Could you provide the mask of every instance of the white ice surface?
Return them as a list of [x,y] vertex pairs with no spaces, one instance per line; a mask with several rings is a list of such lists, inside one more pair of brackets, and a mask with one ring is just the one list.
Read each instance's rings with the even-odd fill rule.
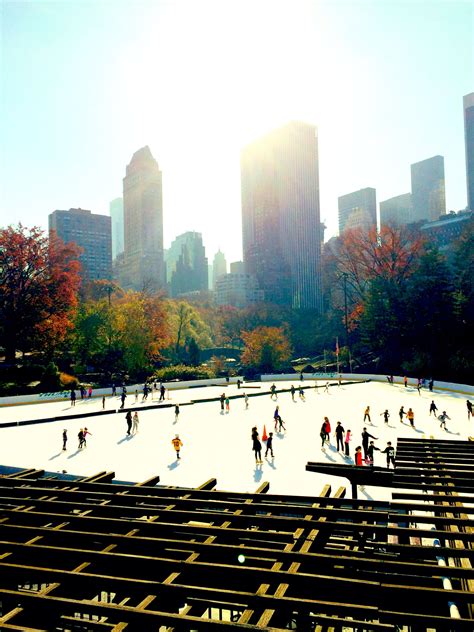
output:
[[[261,383],[258,389],[234,386],[201,388],[173,391],[166,403],[185,403],[196,399],[217,396],[222,392],[243,397],[230,401],[230,413],[221,415],[219,402],[182,405],[178,423],[174,423],[174,407],[140,412],[141,394],[136,406],[140,418],[139,434],[128,437],[124,413],[0,429],[0,464],[81,475],[91,475],[104,470],[115,472],[116,480],[140,482],[158,473],[161,485],[196,487],[212,477],[217,478],[217,489],[252,492],[264,481],[270,481],[270,493],[301,495],[317,495],[326,482],[332,483],[333,491],[345,484],[350,497],[348,480],[304,471],[307,461],[326,461],[334,463],[352,463],[334,450],[335,438],[331,436],[332,447],[322,450],[319,434],[324,415],[330,418],[333,433],[337,420],[352,431],[351,457],[356,446],[361,444],[361,432],[364,425],[377,438],[376,446],[383,450],[389,440],[395,445],[397,437],[428,437],[465,440],[473,433],[473,420],[467,421],[466,395],[423,390],[420,396],[416,389],[380,383],[366,383],[331,387],[328,394],[321,389],[305,389],[306,402],[301,401],[296,393],[294,403],[289,392],[279,394],[277,403],[269,395],[249,398],[249,409],[245,410],[243,395],[269,390],[270,383]],[[0,408],[0,423],[98,410],[102,408],[101,399],[79,400],[72,410],[68,401]],[[264,423],[268,432],[274,433],[274,460],[264,458],[264,465],[256,466],[252,449],[251,428],[256,425],[262,437]],[[448,433],[440,428],[439,421],[429,414],[429,405],[434,398],[439,414],[445,409],[452,420],[447,422]],[[399,422],[398,411],[401,405],[414,410],[416,430]],[[283,435],[274,432],[273,414],[276,403],[287,429]],[[77,432],[86,425],[92,434],[87,439],[88,447],[77,451]],[[378,499],[387,497],[387,490],[367,488],[361,490],[360,497]],[[171,440],[178,432],[183,443],[180,462],[176,460]],[[362,423],[366,405],[371,407],[373,425]],[[106,409],[116,409],[120,404],[119,398],[107,397]],[[62,453],[62,430],[68,428],[68,450]],[[387,427],[380,415],[387,407],[391,416]],[[376,453],[374,464],[384,466],[385,456]],[[292,382],[277,382],[277,388],[288,388]],[[127,397],[127,407],[134,403],[134,395]],[[315,383],[305,379],[304,387]]]

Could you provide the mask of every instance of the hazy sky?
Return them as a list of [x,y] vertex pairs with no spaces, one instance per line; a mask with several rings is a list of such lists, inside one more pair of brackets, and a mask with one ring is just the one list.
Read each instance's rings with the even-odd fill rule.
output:
[[445,156],[447,208],[457,210],[466,207],[462,96],[474,90],[474,6],[472,1],[392,0],[260,1],[61,0],[54,2],[0,0],[1,42],[0,75],[1,100],[0,121],[0,226],[19,222],[47,227],[47,216],[52,210],[79,207],[108,214],[109,201],[122,194],[122,179],[133,152],[148,143],[163,172],[165,247],[178,234],[187,230],[201,231],[210,261],[219,245],[230,261],[241,258],[241,231],[239,154],[241,146],[274,127],[298,118],[319,127],[321,217],[328,227],[326,238],[337,233],[337,196],[368,186],[377,188],[377,201],[410,191],[410,163],[438,154]]

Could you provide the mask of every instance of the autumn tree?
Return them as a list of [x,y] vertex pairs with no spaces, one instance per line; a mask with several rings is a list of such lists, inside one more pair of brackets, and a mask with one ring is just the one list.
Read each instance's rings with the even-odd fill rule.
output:
[[51,352],[65,337],[72,324],[72,317],[77,304],[77,294],[80,284],[80,265],[78,259],[81,250],[73,244],[65,244],[53,233],[48,238],[40,228],[36,227],[29,229],[20,224],[16,227],[11,226],[0,230],[0,342],[5,349],[6,361],[14,362],[17,349],[25,351],[39,346]]
[[174,360],[181,360],[191,339],[193,339],[199,348],[205,348],[211,346],[211,341],[210,328],[203,320],[198,310],[192,305],[185,301],[168,301],[168,309],[170,330],[173,343],[172,355]]
[[244,349],[242,353],[241,360],[242,364],[247,367],[266,372],[278,369],[285,365],[289,360],[291,356],[291,347],[287,335],[282,327],[268,327],[262,326],[250,331],[243,331],[242,336],[244,343]]

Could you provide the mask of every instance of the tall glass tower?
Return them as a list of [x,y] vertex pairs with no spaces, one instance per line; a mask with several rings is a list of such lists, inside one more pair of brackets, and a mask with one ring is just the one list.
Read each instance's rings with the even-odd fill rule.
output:
[[248,145],[241,153],[241,183],[244,263],[248,274],[255,275],[267,301],[298,308],[322,310],[320,217],[319,198],[318,146],[316,127],[302,122],[291,122]]
[[465,144],[466,166],[467,190],[467,205],[468,209],[474,211],[474,92],[463,97],[464,115]]

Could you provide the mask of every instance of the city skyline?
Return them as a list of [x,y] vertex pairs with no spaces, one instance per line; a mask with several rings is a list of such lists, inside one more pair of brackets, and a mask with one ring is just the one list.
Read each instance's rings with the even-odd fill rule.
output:
[[241,216],[239,158],[242,146],[293,119],[317,125],[320,155],[321,219],[327,224],[326,239],[338,233],[337,197],[370,185],[376,189],[378,201],[395,197],[410,189],[409,165],[437,154],[445,157],[447,211],[464,208],[467,202],[464,139],[463,96],[472,92],[472,5],[461,2],[399,3],[352,2],[263,2],[141,3],[6,3],[2,4],[2,110],[0,119],[3,147],[0,177],[2,217],[10,223],[38,224],[47,230],[47,215],[58,208],[82,207],[106,215],[111,200],[120,196],[124,165],[138,148],[148,144],[163,173],[164,246],[168,248],[174,236],[192,230],[202,233],[210,256],[221,247],[229,261],[241,259]]

